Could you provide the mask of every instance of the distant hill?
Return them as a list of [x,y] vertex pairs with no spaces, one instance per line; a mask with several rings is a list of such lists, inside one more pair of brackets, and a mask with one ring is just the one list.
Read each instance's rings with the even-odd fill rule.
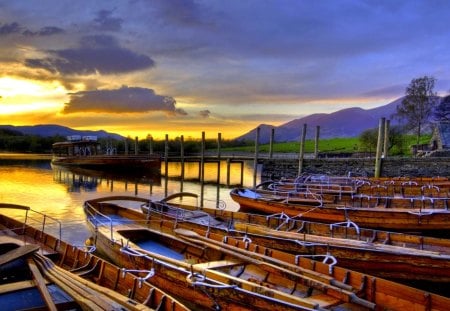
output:
[[45,137],[50,137],[59,135],[62,136],[76,135],[87,136],[96,136],[99,138],[110,138],[120,140],[125,138],[120,135],[113,133],[109,133],[105,131],[101,130],[97,131],[81,131],[58,125],[51,125],[18,126],[6,125],[0,125],[0,129],[5,129],[14,131],[19,132],[25,135],[35,135]]
[[[320,138],[351,137],[357,137],[365,130],[378,127],[380,118],[384,117],[390,119],[391,125],[397,124],[396,120],[392,120],[391,116],[396,112],[396,108],[404,98],[400,98],[386,105],[371,109],[364,109],[356,107],[341,110],[331,113],[320,113],[293,120],[277,127],[265,124],[260,124],[260,143],[269,143],[272,128],[275,128],[275,135],[274,140],[278,142],[283,142],[300,141],[300,137],[304,124],[307,124],[306,139],[313,139],[315,135],[316,127],[320,125]],[[256,136],[256,128],[237,138],[238,141],[249,140],[254,140]]]

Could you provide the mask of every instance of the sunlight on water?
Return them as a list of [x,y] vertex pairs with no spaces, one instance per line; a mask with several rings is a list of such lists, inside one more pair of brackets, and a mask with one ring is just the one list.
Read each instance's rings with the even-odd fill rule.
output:
[[[198,163],[185,163],[184,176],[184,181],[180,181],[181,163],[171,163],[168,167],[168,180],[163,176],[140,179],[117,176],[96,175],[70,171],[56,167],[52,168],[47,160],[26,161],[20,160],[10,161],[0,160],[0,202],[26,205],[37,211],[62,221],[62,238],[74,244],[83,244],[90,235],[86,225],[86,217],[83,210],[83,204],[86,200],[113,195],[121,195],[138,196],[158,200],[163,198],[167,195],[181,191],[193,192],[199,195],[203,192],[204,207],[216,207],[217,198],[224,201],[228,210],[236,210],[239,206],[229,198],[229,193],[233,185],[239,184],[242,177],[244,186],[251,186],[253,182],[253,163],[246,163],[243,167],[243,173],[241,178],[241,165],[236,163],[230,165],[229,183],[227,187],[227,167],[226,162],[222,162],[220,175],[221,185],[217,187],[217,163],[205,163],[205,184],[198,183],[199,172]],[[22,213],[8,209],[0,212],[9,215],[22,215]],[[50,228],[52,234],[57,234],[60,229],[55,225]]]

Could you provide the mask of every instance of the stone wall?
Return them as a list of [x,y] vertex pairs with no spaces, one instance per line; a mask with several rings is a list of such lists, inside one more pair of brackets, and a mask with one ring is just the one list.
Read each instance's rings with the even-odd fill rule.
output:
[[[440,158],[394,158],[382,159],[381,166],[381,176],[389,177],[408,176],[424,177],[441,176],[450,177],[450,158],[446,157]],[[317,174],[339,175],[340,176],[350,174],[354,176],[374,176],[375,168],[375,158],[329,158],[327,159],[304,159],[302,172],[306,173]],[[263,181],[272,178],[277,179],[281,177],[296,177],[298,173],[298,159],[260,159],[262,166],[261,177]]]

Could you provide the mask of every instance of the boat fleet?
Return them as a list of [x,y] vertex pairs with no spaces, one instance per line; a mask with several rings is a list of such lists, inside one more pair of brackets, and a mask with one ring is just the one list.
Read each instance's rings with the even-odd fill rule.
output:
[[[83,207],[92,237],[82,246],[72,245],[49,233],[46,228],[49,218],[25,206],[0,202],[0,301],[11,301],[10,310],[24,309],[35,310],[281,310],[450,310],[450,297],[405,284],[409,281],[450,284],[450,213],[448,209],[450,182],[447,178],[359,178],[346,176],[304,175],[297,178],[265,182],[254,188],[234,188],[229,196],[240,205],[239,211],[228,211],[217,202],[217,208],[204,208],[196,194],[187,192],[173,193],[160,200],[134,196],[107,196],[86,201]],[[43,219],[39,226],[30,224],[30,213],[35,213]],[[7,216],[9,210],[24,214],[22,218]]]

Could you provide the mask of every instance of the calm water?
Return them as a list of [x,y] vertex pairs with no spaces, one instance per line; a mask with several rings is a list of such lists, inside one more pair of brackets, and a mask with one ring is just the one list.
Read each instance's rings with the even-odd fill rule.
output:
[[[239,206],[230,199],[229,192],[233,186],[241,183],[241,175],[243,186],[249,187],[253,186],[253,162],[244,163],[242,176],[240,164],[231,164],[229,186],[227,179],[227,168],[226,163],[222,163],[220,170],[220,186],[217,185],[218,172],[217,164],[205,163],[205,182],[192,181],[200,176],[198,165],[194,163],[185,163],[184,180],[180,181],[181,163],[169,163],[166,179],[164,163],[162,167],[162,174],[158,177],[141,178],[118,176],[109,176],[84,172],[74,172],[51,166],[49,160],[24,160],[20,159],[10,160],[0,159],[0,202],[26,205],[37,211],[58,219],[62,225],[62,239],[76,245],[84,245],[85,240],[91,236],[86,224],[86,220],[82,205],[86,200],[113,195],[123,195],[138,196],[156,200],[161,199],[170,194],[182,191],[194,192],[203,198],[203,206],[208,207],[216,206],[217,199],[224,201],[228,210],[236,210]],[[450,297],[450,287],[446,284],[429,284],[422,282],[403,282],[409,285]],[[53,221],[47,221],[46,230],[55,235],[59,233],[59,228]],[[0,213],[6,213],[18,218],[24,216],[23,212],[17,213],[9,209],[4,211],[0,209]],[[260,181],[259,173],[256,182]]]
[[[198,182],[199,170],[198,163],[185,163],[183,180],[179,179],[182,167],[180,163],[170,163],[167,172],[167,179],[163,163],[161,176],[150,176],[146,178],[115,176],[83,171],[71,171],[57,167],[52,167],[49,160],[0,159],[0,202],[26,205],[37,211],[59,220],[62,225],[62,239],[81,246],[90,235],[86,225],[85,216],[82,206],[86,200],[113,195],[126,195],[143,197],[157,200],[163,198],[167,195],[181,191],[196,192],[202,200],[204,207],[215,207],[218,199],[224,201],[228,210],[236,210],[239,206],[229,198],[229,192],[233,186],[241,183],[241,177],[244,186],[253,186],[253,162],[243,164],[243,174],[241,175],[241,165],[236,163],[230,166],[229,180],[227,176],[227,166],[225,162],[220,165],[220,185],[217,184],[218,174],[218,164],[205,163],[204,183]],[[55,222],[47,221],[50,232],[56,234],[60,231]],[[16,213],[8,209],[0,212],[8,214]]]

